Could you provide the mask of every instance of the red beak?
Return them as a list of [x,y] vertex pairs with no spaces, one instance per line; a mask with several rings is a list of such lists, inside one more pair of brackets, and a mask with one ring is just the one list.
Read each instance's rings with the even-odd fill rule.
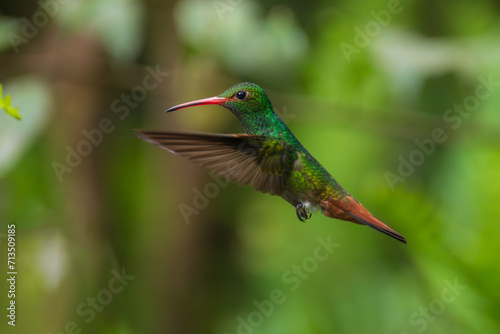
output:
[[228,100],[226,99],[228,98],[215,96],[213,97],[207,98],[193,101],[177,105],[170,108],[165,111],[165,112],[169,112],[184,108],[191,107],[191,106],[204,105],[216,104],[220,105],[224,102]]

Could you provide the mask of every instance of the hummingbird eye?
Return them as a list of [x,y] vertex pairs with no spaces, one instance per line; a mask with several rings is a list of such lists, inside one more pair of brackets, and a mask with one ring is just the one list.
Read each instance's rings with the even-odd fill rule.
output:
[[238,91],[235,95],[236,98],[240,100],[244,100],[248,95],[248,92],[244,91]]

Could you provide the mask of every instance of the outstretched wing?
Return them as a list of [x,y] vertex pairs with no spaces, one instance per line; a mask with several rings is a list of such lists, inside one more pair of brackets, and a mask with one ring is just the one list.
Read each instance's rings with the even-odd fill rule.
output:
[[219,176],[224,177],[241,185],[251,185],[257,190],[274,195],[281,195],[285,189],[288,176],[292,170],[297,156],[296,150],[283,140],[266,136],[242,134],[220,135],[208,134],[137,131],[140,138],[153,143],[174,153],[178,154],[196,162],[201,165],[210,169]]

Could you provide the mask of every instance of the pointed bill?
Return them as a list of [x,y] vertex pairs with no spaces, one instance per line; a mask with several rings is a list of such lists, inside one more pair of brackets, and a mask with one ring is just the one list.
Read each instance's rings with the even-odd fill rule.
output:
[[170,108],[165,111],[166,113],[169,112],[184,108],[200,105],[204,105],[217,104],[219,105],[227,101],[227,98],[223,97],[216,96],[208,98],[193,101],[177,105]]

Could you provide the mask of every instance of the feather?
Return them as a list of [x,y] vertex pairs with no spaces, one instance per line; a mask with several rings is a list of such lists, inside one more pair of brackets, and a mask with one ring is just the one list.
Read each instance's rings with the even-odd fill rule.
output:
[[251,185],[257,190],[274,195],[281,195],[285,189],[290,171],[292,171],[294,162],[297,158],[297,153],[293,147],[284,141],[273,137],[259,135],[237,134],[223,135],[215,134],[189,133],[156,132],[148,131],[137,131],[140,138],[153,143],[160,147],[185,157],[211,170],[218,176],[225,177],[242,185]]

